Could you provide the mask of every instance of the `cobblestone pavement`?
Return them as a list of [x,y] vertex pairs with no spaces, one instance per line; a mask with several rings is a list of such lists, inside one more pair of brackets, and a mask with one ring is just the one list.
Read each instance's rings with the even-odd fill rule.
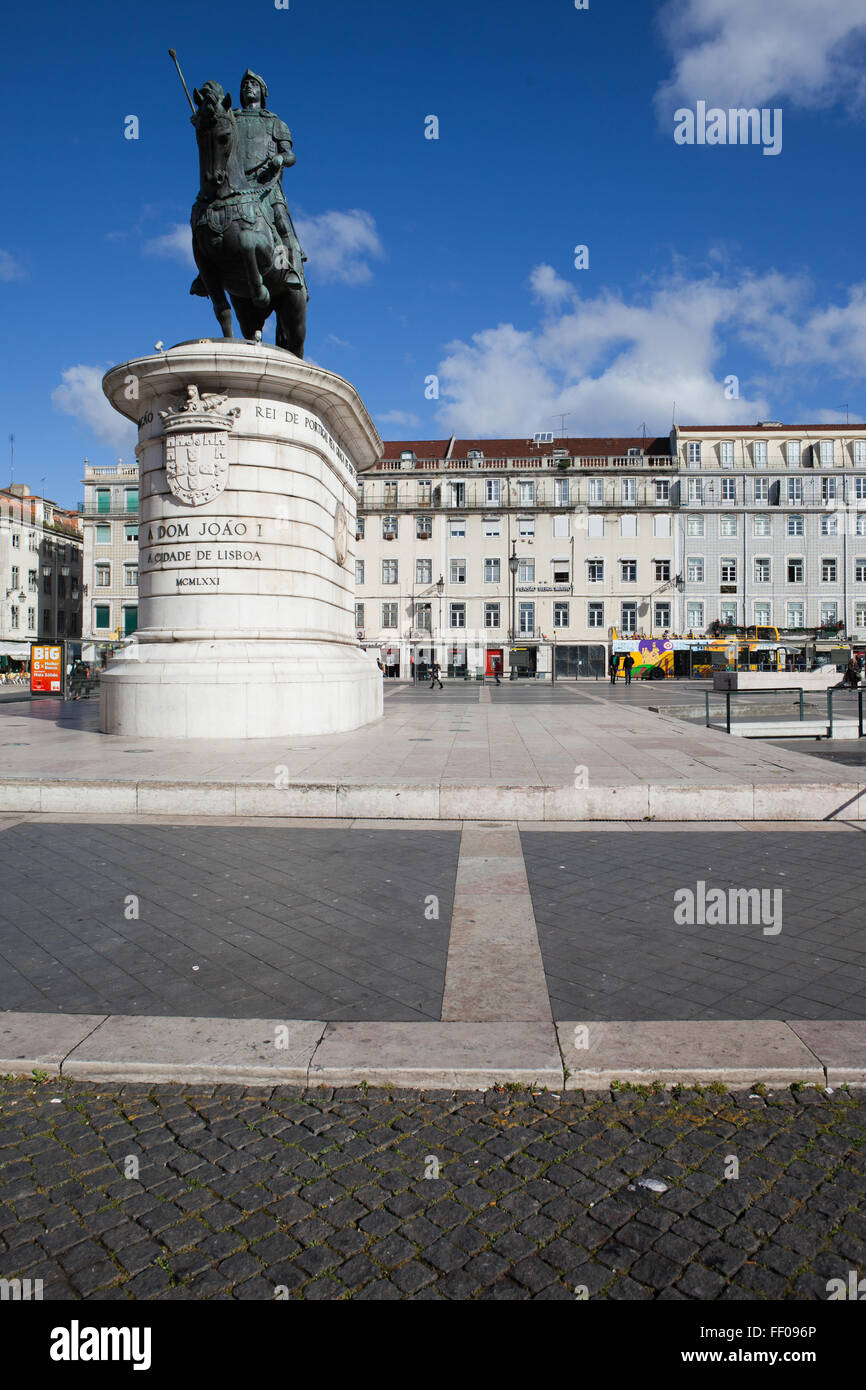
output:
[[[4,886],[0,909],[0,1009],[253,1018],[271,1017],[355,1020],[420,1021],[440,1018],[459,843],[457,831],[361,830],[153,825],[87,825],[26,822],[0,833],[0,872]],[[439,918],[425,916],[425,896],[439,897]]]
[[[866,1220],[862,1208],[866,1160],[866,1098],[846,1092],[786,1091],[765,1096],[617,1091],[596,1098],[520,1091],[452,1095],[378,1091],[308,1091],[128,1086],[116,1092],[88,1084],[5,1080],[0,1085],[0,1277],[42,1279],[45,1299],[569,1299],[826,1300],[828,1280],[866,1269]],[[665,1190],[640,1184],[654,1178]]]
[[[613,833],[523,832],[521,838],[554,1018],[559,1020],[736,1019],[866,1019],[866,928],[862,908],[866,892],[866,842],[856,835],[815,832],[655,832],[627,837]],[[685,887],[697,895],[700,881],[710,888],[779,890],[779,899],[767,898],[774,922],[743,921],[724,924],[677,925],[674,893]]]

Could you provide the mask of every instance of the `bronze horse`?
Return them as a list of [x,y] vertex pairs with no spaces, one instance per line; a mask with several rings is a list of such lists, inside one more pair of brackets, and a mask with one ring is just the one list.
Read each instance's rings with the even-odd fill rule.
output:
[[268,188],[250,181],[239,157],[236,119],[231,108],[231,97],[213,80],[193,92],[197,111],[191,119],[196,131],[200,166],[200,190],[192,210],[193,254],[200,276],[189,292],[208,294],[225,338],[234,337],[229,296],[244,338],[253,340],[273,310],[277,316],[276,343],[302,359],[305,339],[307,294],[305,285],[266,214],[263,203]]

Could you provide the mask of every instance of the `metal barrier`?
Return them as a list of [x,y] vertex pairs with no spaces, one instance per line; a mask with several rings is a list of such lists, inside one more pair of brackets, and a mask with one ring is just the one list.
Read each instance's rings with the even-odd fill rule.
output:
[[[799,722],[804,722],[804,687],[792,686],[794,687],[778,687],[772,690],[751,690],[725,691],[726,717],[726,731],[730,736],[731,728],[731,694],[751,696],[794,692],[799,694]],[[829,687],[826,692],[827,698],[828,738],[832,739],[834,726],[833,697],[842,687]],[[858,703],[858,738],[864,738],[863,687],[857,687]],[[710,707],[709,702],[711,693],[722,693],[705,690],[705,726],[710,728]]]

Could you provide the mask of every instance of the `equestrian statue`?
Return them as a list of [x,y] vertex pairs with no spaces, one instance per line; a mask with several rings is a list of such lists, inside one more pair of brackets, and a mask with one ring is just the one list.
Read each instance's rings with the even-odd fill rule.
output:
[[[258,339],[271,312],[276,314],[276,345],[303,358],[308,295],[303,266],[305,261],[282,190],[282,170],[295,164],[291,133],[281,119],[265,107],[269,91],[263,79],[248,68],[241,80],[241,107],[233,110],[230,96],[216,81],[208,80],[189,97],[199,155],[200,188],[191,213],[193,252],[198,272],[189,293],[210,298],[224,337],[233,338],[231,301],[244,339]],[[174,50],[169,50],[180,76],[183,80]]]

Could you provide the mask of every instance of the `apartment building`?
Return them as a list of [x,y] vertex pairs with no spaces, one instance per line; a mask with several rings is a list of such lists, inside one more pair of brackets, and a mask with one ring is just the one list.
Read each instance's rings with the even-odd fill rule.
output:
[[84,581],[82,638],[84,659],[94,660],[127,641],[138,627],[138,550],[139,484],[137,464],[92,465],[85,459],[84,502],[81,514],[84,539]]
[[857,642],[866,638],[866,426],[789,425],[763,421],[750,430],[733,427],[679,426],[670,436],[681,481],[679,505],[675,514],[673,564],[683,577],[682,622],[697,634],[717,621],[742,625],[772,625],[791,634],[837,625]]
[[0,491],[0,636],[4,655],[27,661],[31,642],[79,641],[81,633],[82,571],[82,538],[77,513],[64,508],[49,499],[33,494],[25,483],[11,483]]
[[674,623],[673,519],[678,463],[668,438],[575,438],[556,440],[550,432],[527,440],[438,440],[388,443],[382,459],[362,476],[356,549],[356,629],[363,646],[379,651],[388,671],[405,679],[436,656],[449,675],[490,671],[498,658],[507,676],[511,660],[522,675],[561,678],[604,674],[606,644],[612,627],[626,634],[663,632]]

